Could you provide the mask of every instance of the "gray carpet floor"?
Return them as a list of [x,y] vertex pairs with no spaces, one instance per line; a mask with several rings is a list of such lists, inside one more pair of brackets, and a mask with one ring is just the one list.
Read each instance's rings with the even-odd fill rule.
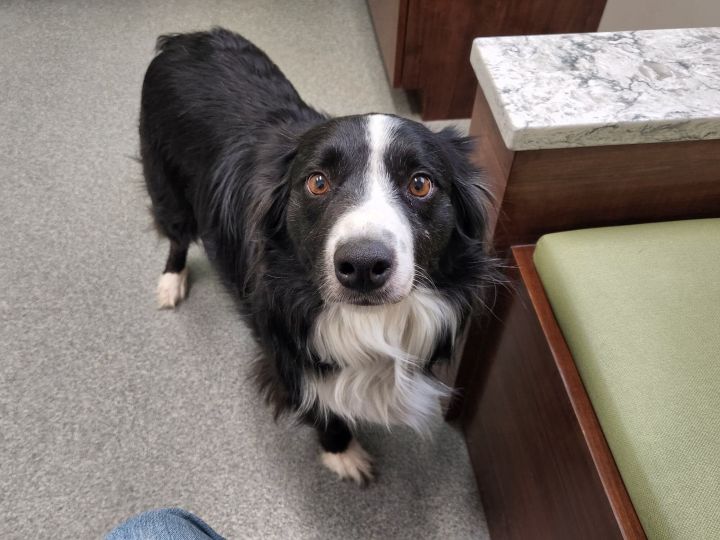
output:
[[247,35],[270,54],[309,102],[333,114],[378,111],[412,115],[404,95],[388,88],[364,1],[270,1],[16,1],[0,0],[0,357],[0,538],[98,538],[128,516],[147,509],[177,505],[197,513],[228,538],[480,538],[488,536],[462,437],[448,425],[437,425],[432,438],[422,439],[408,430],[367,429],[359,437],[376,459],[378,480],[366,490],[338,481],[320,466],[314,434],[308,429],[275,424],[246,379],[248,361],[255,348],[198,247],[190,253],[192,289],[189,299],[174,313],[155,309],[154,288],[164,263],[166,245],[152,231],[138,163],[136,130],[141,82],[158,34],[223,25]]

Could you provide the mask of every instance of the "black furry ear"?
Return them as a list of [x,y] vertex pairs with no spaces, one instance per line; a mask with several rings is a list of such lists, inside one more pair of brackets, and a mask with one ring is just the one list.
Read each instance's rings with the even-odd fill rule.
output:
[[257,176],[253,181],[255,200],[257,204],[252,213],[251,222],[264,229],[264,233],[270,238],[274,237],[284,230],[287,205],[289,199],[291,185],[289,174],[293,161],[298,151],[299,135],[285,131],[277,131],[261,143],[258,148],[258,162],[263,164],[262,169],[257,171]]
[[[215,188],[213,204],[219,211],[220,227],[232,246],[243,242],[248,238],[257,238],[255,230],[243,230],[243,228],[262,230],[260,238],[272,238],[283,228],[285,211],[290,190],[288,172],[297,151],[298,137],[289,132],[274,130],[251,147],[248,143],[241,141],[227,149],[225,154],[219,159],[220,165],[215,174],[214,184]],[[251,169],[247,169],[248,154],[255,152],[254,162],[259,165]],[[245,219],[240,218],[245,212]]]
[[451,194],[451,199],[457,215],[459,232],[465,236],[475,240],[486,241],[487,211],[491,198],[487,189],[482,182],[482,170],[475,166],[470,158],[474,148],[474,138],[460,135],[454,128],[446,128],[436,134],[449,158],[448,168],[452,171],[453,179],[453,188]]
[[[239,284],[242,295],[246,293],[252,280],[263,264],[265,253],[274,243],[283,242],[285,230],[285,216],[291,188],[289,173],[299,142],[299,136],[276,129],[251,147],[246,142],[240,142],[237,147],[231,148],[229,154],[221,161],[222,165],[218,170],[216,195],[222,240],[215,249],[224,250],[224,259],[237,261],[238,268],[231,271],[233,275],[244,275],[243,281]],[[252,159],[247,158],[248,153],[255,153]],[[248,167],[248,162],[255,163],[255,167]]]

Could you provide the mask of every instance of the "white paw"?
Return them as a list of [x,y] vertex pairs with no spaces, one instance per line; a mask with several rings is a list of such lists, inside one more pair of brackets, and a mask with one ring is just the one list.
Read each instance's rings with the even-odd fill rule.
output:
[[369,455],[359,444],[355,439],[352,439],[346,451],[341,453],[322,452],[321,459],[323,465],[335,473],[343,480],[351,479],[360,486],[373,479],[372,468],[372,461]]
[[179,273],[165,272],[159,280],[157,288],[157,301],[160,309],[169,308],[174,308],[179,302],[185,298],[187,290],[187,268],[185,268]]

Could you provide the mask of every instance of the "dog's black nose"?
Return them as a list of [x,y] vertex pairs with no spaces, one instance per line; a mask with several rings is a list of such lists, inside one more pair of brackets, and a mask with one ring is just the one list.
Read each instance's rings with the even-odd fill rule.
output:
[[347,288],[362,292],[368,292],[380,288],[387,282],[392,273],[393,259],[393,251],[381,241],[369,239],[361,239],[345,242],[336,249],[334,256],[335,273],[341,284]]

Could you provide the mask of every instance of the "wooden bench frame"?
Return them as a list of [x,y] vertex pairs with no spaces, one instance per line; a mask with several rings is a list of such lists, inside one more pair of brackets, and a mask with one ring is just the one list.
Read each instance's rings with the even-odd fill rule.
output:
[[500,257],[507,258],[515,290],[502,292],[491,317],[471,323],[459,363],[438,376],[458,390],[447,411],[447,418],[460,420],[479,485],[492,538],[645,538],[644,534],[621,479],[532,263],[532,248],[510,248],[533,243],[543,234],[581,228],[720,216],[720,140],[515,151],[507,148],[481,89],[477,91],[469,134],[478,138],[475,160],[486,172],[486,182],[495,201],[488,225],[488,240]]
[[499,318],[487,328],[485,369],[476,370],[472,396],[468,396],[461,420],[482,497],[491,538],[610,539],[614,538],[641,539],[645,536],[567,345],[559,328],[532,260],[534,245],[512,248],[517,286],[503,294],[499,307]]

